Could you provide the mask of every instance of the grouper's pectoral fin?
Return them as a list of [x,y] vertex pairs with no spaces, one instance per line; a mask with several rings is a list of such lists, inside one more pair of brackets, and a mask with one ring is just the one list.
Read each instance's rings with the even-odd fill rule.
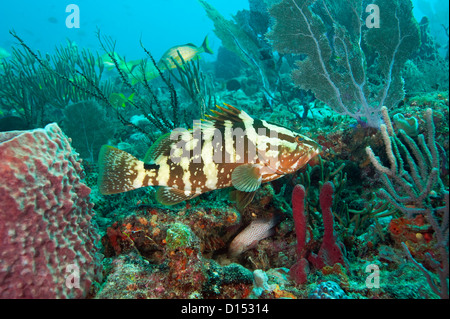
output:
[[262,166],[257,164],[244,164],[235,168],[231,175],[232,185],[238,190],[242,192],[248,192],[250,193],[256,191],[260,187],[262,180],[261,170]]
[[233,191],[232,197],[236,200],[238,210],[242,210],[253,200],[256,190],[261,186],[262,180],[262,174],[261,174],[263,166],[258,164],[244,164],[235,168],[231,175],[232,185],[237,189]]
[[156,198],[159,203],[163,205],[173,205],[179,203],[183,201],[189,200],[196,197],[201,194],[193,192],[186,192],[182,190],[173,188],[171,187],[159,187],[156,193]]

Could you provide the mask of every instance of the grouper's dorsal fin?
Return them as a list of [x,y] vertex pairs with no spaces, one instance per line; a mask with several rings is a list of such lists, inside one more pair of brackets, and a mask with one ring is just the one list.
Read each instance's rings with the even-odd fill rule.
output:
[[217,122],[222,123],[226,121],[237,122],[253,121],[253,118],[248,115],[247,113],[232,106],[228,104],[224,103],[225,107],[217,105],[217,110],[210,110],[214,115],[205,115],[208,120]]
[[144,158],[144,162],[147,163],[154,163],[157,158],[162,155],[166,156],[170,155],[171,144],[174,142],[170,139],[170,137],[171,133],[166,133],[158,138],[149,149],[146,154]]

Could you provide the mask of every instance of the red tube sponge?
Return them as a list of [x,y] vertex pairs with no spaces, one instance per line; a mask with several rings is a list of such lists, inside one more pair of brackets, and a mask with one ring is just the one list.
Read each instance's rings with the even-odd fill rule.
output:
[[308,259],[314,266],[315,268],[320,269],[327,265],[332,265],[339,263],[347,267],[348,269],[348,264],[340,248],[336,242],[336,239],[334,235],[334,227],[333,216],[331,210],[333,199],[334,187],[331,181],[324,183],[319,197],[324,226],[324,232],[322,244],[317,255],[311,253]]
[[305,246],[306,244],[306,238],[307,224],[304,204],[305,196],[305,189],[303,185],[295,185],[292,196],[292,207],[293,213],[294,223],[297,239],[297,248],[298,260],[291,268],[289,272],[291,278],[298,284],[303,284],[307,282],[307,276],[309,272],[309,265],[307,259],[305,258],[308,251]]
[[323,240],[319,251],[317,255],[313,252],[310,249],[306,244],[307,223],[304,202],[306,194],[305,189],[302,185],[295,185],[292,196],[292,205],[294,222],[297,239],[297,246],[298,260],[291,268],[289,272],[291,278],[298,284],[303,284],[307,282],[307,276],[309,272],[309,262],[315,269],[320,269],[327,265],[332,265],[339,263],[348,269],[348,263],[336,241],[334,234],[333,219],[331,208],[333,201],[334,185],[330,182],[326,182],[322,187],[319,199],[322,212],[324,227],[324,231]]

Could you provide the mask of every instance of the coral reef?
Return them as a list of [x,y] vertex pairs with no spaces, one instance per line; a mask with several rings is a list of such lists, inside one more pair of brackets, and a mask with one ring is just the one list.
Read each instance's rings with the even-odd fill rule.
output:
[[[374,4],[387,9],[383,18],[384,27],[389,33],[381,33],[378,28],[363,28],[363,1],[351,1],[340,3],[330,1],[286,0],[270,8],[271,15],[277,20],[270,37],[274,43],[274,48],[283,53],[307,54],[307,58],[296,63],[298,68],[292,74],[294,82],[304,89],[311,89],[317,98],[332,107],[335,111],[352,117],[361,122],[366,122],[369,126],[377,128],[380,123],[380,109],[385,105],[390,108],[396,105],[404,96],[401,72],[404,64],[412,52],[416,50],[420,42],[418,25],[412,15],[412,5],[410,1],[385,0],[375,1]],[[391,39],[388,44],[384,41],[387,37]]]
[[[132,219],[122,227],[123,231],[118,228],[108,228],[108,232],[104,239],[109,241],[105,246],[112,245],[120,261],[116,262],[117,258],[105,285],[99,293],[96,298],[115,298],[121,296],[126,291],[130,298],[136,298],[136,295],[146,298],[238,298],[247,297],[251,290],[252,275],[250,271],[238,264],[230,264],[222,267],[212,260],[205,258],[213,247],[207,243],[210,239],[203,237],[205,233],[204,227],[195,227],[196,221],[190,223],[194,228],[188,227],[189,219],[195,219],[194,211],[190,211],[185,218],[176,218],[185,222],[164,223],[160,218],[152,218],[148,221],[145,217],[133,217],[134,223],[139,223],[139,227],[131,226]],[[234,223],[236,218],[221,220],[224,215],[217,215],[214,219],[222,224]],[[140,273],[133,276],[134,280],[122,280],[132,275],[126,275],[131,271]],[[156,210],[151,210],[155,217],[159,216]],[[209,234],[214,228],[207,227]],[[196,233],[201,237],[197,236],[192,229],[197,229]],[[137,269],[136,264],[142,266]],[[132,293],[127,292],[131,289]]]
[[[428,262],[438,274],[440,282],[438,287],[431,278],[431,274],[420,264],[412,256],[406,241],[401,243],[409,259],[423,272],[434,292],[442,298],[448,298],[449,254],[448,246],[449,228],[449,191],[444,186],[440,176],[440,168],[441,162],[435,137],[435,128],[431,109],[426,109],[427,139],[421,133],[417,138],[417,142],[402,129],[395,132],[385,107],[381,111],[383,111],[385,124],[380,127],[386,148],[386,154],[389,160],[390,167],[383,166],[370,147],[365,148],[373,165],[382,175],[385,188],[378,193],[410,219],[419,216],[425,218],[432,228],[438,249],[440,262],[435,259],[431,254],[427,253]],[[399,225],[392,226],[400,234],[404,232]],[[405,167],[406,162],[408,166],[408,171]]]
[[[375,0],[370,3],[364,0],[248,0],[248,8],[226,17],[204,0],[196,8],[212,21],[221,46],[215,61],[197,56],[187,56],[179,50],[193,45],[178,46],[157,62],[141,42],[141,50],[132,53],[141,58],[132,62],[118,51],[121,46],[112,38],[96,32],[103,56],[69,41],[47,54],[41,54],[39,45],[28,46],[13,30],[11,34],[18,43],[7,51],[0,49],[0,298],[200,299],[448,299],[448,244],[449,134],[448,59],[441,54],[446,43],[436,40],[429,26],[437,24],[430,15],[417,24],[412,14],[411,0]],[[211,191],[167,207],[155,200],[156,187],[150,186],[104,197],[98,185],[99,167],[95,162],[100,148],[104,143],[144,160],[153,142],[192,125],[193,121],[211,117],[211,105],[228,103],[261,120],[275,124],[280,135],[285,128],[299,133],[294,142],[307,143],[301,135],[321,145],[321,153],[298,171],[264,184],[253,193],[253,201],[244,207],[237,202],[243,195],[232,188]],[[224,122],[224,128],[249,128],[237,115]],[[150,160],[143,161],[144,170],[159,168]],[[59,123],[30,131],[2,131],[41,127],[51,122]],[[380,29],[376,26],[376,6],[380,7]],[[271,173],[277,177],[285,168],[277,166]],[[189,174],[189,182],[198,182],[198,174]],[[156,144],[159,152],[167,145]],[[248,300],[255,305],[266,301]]]
[[[34,53],[14,31],[9,32],[17,39],[22,47],[21,49],[14,48],[11,61],[3,62],[3,67],[0,74],[0,99],[5,107],[14,110],[27,124],[31,128],[41,127],[58,119],[57,115],[69,104],[86,100],[92,97],[91,90],[94,85],[98,85],[108,97],[111,89],[109,82],[101,81],[104,67],[100,62],[99,56],[94,56],[88,49],[79,49],[76,44],[69,41],[65,46],[61,45],[52,57],[47,53],[45,57],[38,53]],[[78,72],[83,69],[83,73]]]
[[56,124],[50,124],[44,129],[0,133],[0,156],[2,160],[0,167],[0,237],[1,241],[0,298],[80,298],[88,296],[92,282],[101,280],[101,271],[97,244],[99,239],[93,219],[92,204],[89,197],[90,189],[82,183],[83,171],[77,155],[72,149],[68,139]]
[[328,282],[323,282],[318,285],[315,290],[312,291],[309,296],[312,299],[347,299],[347,295],[345,293],[340,287],[338,284],[332,281],[326,281]]

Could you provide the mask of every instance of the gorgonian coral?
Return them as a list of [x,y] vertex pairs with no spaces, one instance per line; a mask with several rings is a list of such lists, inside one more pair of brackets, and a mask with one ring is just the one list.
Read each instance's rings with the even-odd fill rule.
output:
[[[318,99],[324,102],[340,114],[349,115],[360,122],[365,121],[369,126],[378,127],[380,123],[380,111],[383,104],[389,108],[397,104],[404,96],[401,69],[411,53],[415,51],[420,43],[418,26],[412,14],[412,5],[410,1],[388,0],[378,0],[369,6],[362,0],[337,1],[323,0],[318,1],[306,0],[284,0],[270,9],[270,13],[277,21],[269,36],[273,41],[273,47],[281,53],[307,54],[307,58],[296,63],[298,67],[292,74],[293,80],[301,88],[312,91]],[[373,13],[367,20],[366,10]],[[379,26],[374,21],[379,22]]]

